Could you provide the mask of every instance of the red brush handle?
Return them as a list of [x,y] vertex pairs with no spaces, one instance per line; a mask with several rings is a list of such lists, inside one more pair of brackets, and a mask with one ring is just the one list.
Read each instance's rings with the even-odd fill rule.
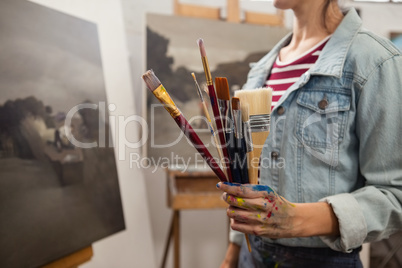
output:
[[232,176],[229,163],[228,162],[229,157],[226,145],[223,126],[222,123],[220,113],[216,96],[215,90],[213,85],[208,85],[210,99],[215,121],[222,150],[223,155],[225,159],[224,160],[226,164],[227,173],[229,182],[232,182]]
[[207,163],[215,174],[216,174],[221,181],[227,181],[225,174],[223,172],[212,156],[199,137],[185,118],[181,113],[179,117],[174,118],[174,119],[185,135],[191,142]]

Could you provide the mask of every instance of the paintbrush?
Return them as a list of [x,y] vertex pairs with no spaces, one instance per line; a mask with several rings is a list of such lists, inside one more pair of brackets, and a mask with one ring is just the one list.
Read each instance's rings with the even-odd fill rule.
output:
[[[230,163],[230,167],[232,172],[232,176],[233,182],[240,183],[241,183],[242,179],[241,172],[241,166],[240,164],[238,151],[239,145],[238,141],[236,138],[236,124],[230,123],[228,127],[225,132],[226,141],[228,146],[229,159]],[[233,114],[232,119],[233,117],[233,121],[230,119],[226,120],[231,122],[235,121],[238,117],[240,120],[239,113],[238,115],[239,110],[232,110]]]
[[236,142],[235,141],[236,147],[236,151],[235,164],[240,171],[241,181],[239,181],[243,184],[247,184],[249,181],[248,174],[247,153],[246,142],[244,137],[243,132],[242,112],[240,108],[241,106],[240,99],[234,96],[232,99],[232,106],[231,104],[232,109],[234,125],[234,131]]
[[[251,130],[249,116],[249,105],[246,103],[240,102],[240,107],[243,126],[243,131],[242,131],[244,142],[245,147],[247,162],[247,167],[251,166],[250,162],[249,161],[251,157],[247,155],[251,152],[253,151],[253,147],[251,134]],[[247,172],[247,177],[245,174],[244,177],[246,178],[247,182],[244,183],[249,183],[249,175],[248,170],[249,169],[245,168],[246,171],[243,172]]]
[[[247,152],[245,140],[243,135],[243,131],[242,112],[240,108],[241,106],[240,99],[237,97],[233,97],[231,103],[234,125],[234,131],[236,139],[236,153],[237,157],[235,157],[236,161],[235,165],[239,168],[241,176],[241,181],[240,183],[244,184],[248,184],[248,173],[247,156]],[[251,247],[249,239],[246,233],[245,236],[249,252],[251,252]]]
[[164,107],[169,113],[186,136],[191,142],[207,163],[215,174],[216,174],[221,181],[227,181],[226,177],[214,159],[191,126],[177,107],[166,90],[161,83],[152,70],[148,70],[142,77],[148,88],[155,96],[164,106]]
[[227,78],[223,77],[215,77],[215,87],[217,95],[218,106],[219,108],[223,126],[228,154],[228,160],[230,169],[232,174],[232,178],[233,182],[241,183],[241,178],[240,167],[236,163],[236,141],[234,131],[234,126],[231,119],[229,115],[230,105],[230,98],[229,87],[228,83]]
[[214,140],[221,163],[223,163],[224,159],[221,149],[219,147],[219,143],[217,139],[216,131],[214,130],[212,122],[209,114],[208,109],[204,100],[204,98],[201,90],[195,76],[194,72],[191,73],[191,74],[194,80],[198,95],[199,95],[200,99],[203,109],[203,111],[207,119],[207,122],[212,135],[214,139]]
[[210,70],[203,40],[201,38],[196,41],[199,47],[207,84],[212,108],[217,131],[218,133],[220,145],[224,158],[225,158],[223,164],[226,167],[228,180],[232,183],[232,177],[229,163],[228,162],[228,153],[225,140],[223,127],[220,114],[215,91]]
[[249,110],[251,134],[252,138],[253,150],[249,154],[250,159],[248,173],[249,171],[249,180],[251,184],[258,184],[258,178],[259,162],[263,146],[269,134],[270,118],[271,107],[272,97],[272,88],[258,88],[260,89],[246,90],[240,90],[235,92],[235,96],[240,98],[240,101],[249,104]]
[[229,127],[229,109],[230,95],[228,82],[227,78],[223,77],[216,77],[215,80],[215,87],[217,95],[218,106],[219,108],[223,126],[225,131],[226,131],[232,128]]

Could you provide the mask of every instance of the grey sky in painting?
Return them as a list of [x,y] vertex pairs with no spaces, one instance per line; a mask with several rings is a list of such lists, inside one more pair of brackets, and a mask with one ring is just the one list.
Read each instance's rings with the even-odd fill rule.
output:
[[[45,104],[52,106],[54,111],[67,111],[77,104],[87,99],[97,102],[106,100],[96,25],[29,2],[18,0],[1,0],[0,6],[0,106],[8,100],[13,100],[30,96],[34,96]],[[18,7],[23,7],[28,12],[20,12]]]
[[275,27],[246,24],[237,24],[220,21],[185,17],[149,14],[147,16],[147,24],[152,30],[169,39],[169,45],[168,56],[174,57],[173,69],[183,66],[197,72],[203,71],[199,50],[196,41],[199,38],[203,38],[205,45],[210,67],[213,72],[217,64],[242,61],[251,53],[268,51],[289,31],[281,27]]

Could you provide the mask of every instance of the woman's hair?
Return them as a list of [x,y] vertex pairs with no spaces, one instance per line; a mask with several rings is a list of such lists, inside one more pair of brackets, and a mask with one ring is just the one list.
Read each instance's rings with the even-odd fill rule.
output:
[[327,15],[329,11],[330,6],[332,2],[338,2],[338,0],[326,0],[324,3],[322,11],[321,17],[324,27],[327,31],[330,31],[327,20]]

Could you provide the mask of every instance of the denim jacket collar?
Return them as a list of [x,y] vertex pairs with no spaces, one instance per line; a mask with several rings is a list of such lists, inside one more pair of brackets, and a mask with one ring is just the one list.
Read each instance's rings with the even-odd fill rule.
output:
[[[344,64],[351,44],[354,38],[362,26],[362,22],[357,13],[355,9],[351,8],[346,14],[344,18],[324,48],[320,56],[315,64],[310,71],[311,74],[334,76],[340,78],[342,75]],[[332,51],[328,54],[327,51]]]

